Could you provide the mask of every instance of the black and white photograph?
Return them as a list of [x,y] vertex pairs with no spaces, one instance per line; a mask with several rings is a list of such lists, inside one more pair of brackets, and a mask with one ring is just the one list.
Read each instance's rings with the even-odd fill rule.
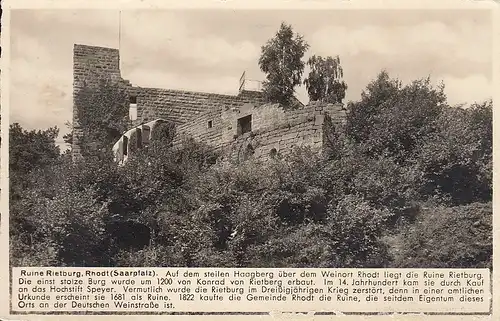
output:
[[9,258],[11,267],[176,267],[237,268],[492,268],[493,238],[492,214],[493,90],[493,18],[490,9],[451,10],[367,10],[164,9],[138,10],[70,9],[16,9],[10,11],[9,111]]

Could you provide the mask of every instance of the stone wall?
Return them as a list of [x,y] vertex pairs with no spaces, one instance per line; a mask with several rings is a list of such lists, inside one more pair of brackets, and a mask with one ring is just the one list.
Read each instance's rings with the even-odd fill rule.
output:
[[284,156],[288,155],[295,147],[302,146],[307,146],[320,151],[322,144],[322,124],[315,123],[315,117],[311,116],[308,120],[288,126],[285,124],[254,133],[246,134],[238,138],[231,144],[225,147],[225,154],[229,156],[233,161],[242,161],[252,158],[263,160],[271,158],[273,154]]
[[213,109],[201,113],[189,121],[177,127],[178,137],[177,142],[184,136],[188,136],[194,138],[195,140],[205,142],[210,145],[219,148],[226,146],[234,141],[237,136],[238,119],[251,115],[252,117],[252,131],[264,130],[268,128],[272,127],[285,121],[285,111],[278,105],[267,104],[261,105],[247,103],[237,107],[230,108],[226,107]]
[[[218,148],[222,146],[222,134],[224,125],[221,118],[222,109],[212,109],[199,114],[199,115],[188,122],[177,126],[176,131],[177,135],[174,141],[174,144],[178,144],[183,137],[191,137],[197,141],[204,142],[213,147]],[[209,122],[211,122],[211,127],[209,127]]]
[[177,124],[182,124],[198,116],[202,113],[227,108],[237,107],[243,104],[251,102],[257,103],[261,103],[262,99],[261,94],[252,94],[244,92],[237,95],[229,95],[165,89],[149,88],[137,88],[137,113],[138,117],[135,124],[139,124],[161,118],[172,121]]
[[251,132],[238,137],[232,142],[223,147],[225,154],[230,155],[232,160],[240,161],[251,158],[265,160],[276,155],[286,156],[296,147],[309,147],[319,152],[323,150],[326,136],[331,129],[331,125],[337,127],[343,124],[345,119],[345,112],[342,105],[312,103],[301,108],[286,111],[282,114],[275,115],[274,122],[265,123],[269,126],[263,126]]
[[[250,157],[261,159],[268,159],[274,153],[285,156],[291,152],[295,146],[307,146],[318,150],[322,148],[331,123],[335,126],[339,126],[344,122],[345,112],[342,105],[312,103],[301,108],[290,110],[284,110],[278,105],[268,104],[257,106],[250,104],[245,104],[239,108],[216,110],[202,113],[191,121],[177,127],[177,135],[174,141],[174,145],[179,145],[184,137],[191,137],[200,142],[204,142],[228,156],[234,160],[243,160]],[[237,120],[248,115],[252,115],[252,131],[237,136],[236,127]],[[212,128],[207,124],[211,122]]]

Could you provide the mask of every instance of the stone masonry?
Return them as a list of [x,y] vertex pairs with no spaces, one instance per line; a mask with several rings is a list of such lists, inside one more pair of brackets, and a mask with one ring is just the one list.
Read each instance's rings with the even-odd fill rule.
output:
[[[133,122],[133,127],[158,119],[170,121],[176,124],[176,137],[173,145],[180,145],[183,137],[191,137],[212,147],[237,160],[242,160],[251,157],[266,159],[278,154],[285,155],[291,151],[294,146],[309,146],[315,149],[322,150],[329,129],[327,120],[336,125],[341,124],[346,116],[342,104],[334,104],[311,103],[304,107],[300,102],[297,108],[286,110],[276,104],[265,103],[261,93],[257,91],[240,90],[239,95],[227,95],[132,86],[129,81],[121,77],[119,66],[120,57],[117,49],[79,45],[74,45],[74,96],[84,85],[96,86],[102,76],[115,81],[125,88],[129,96],[130,103],[136,106],[137,117]],[[83,108],[74,99],[73,122],[74,129],[72,151],[74,159],[80,155],[79,143],[82,133],[78,123],[78,108]]]
[[105,78],[121,84],[126,87],[130,87],[129,83],[121,78],[119,64],[119,52],[117,49],[97,47],[82,45],[75,45],[73,55],[73,132],[72,155],[74,159],[80,156],[80,141],[83,134],[79,123],[78,114],[78,110],[85,107],[80,105],[76,97],[79,91],[86,86],[91,88],[99,85],[99,80]]

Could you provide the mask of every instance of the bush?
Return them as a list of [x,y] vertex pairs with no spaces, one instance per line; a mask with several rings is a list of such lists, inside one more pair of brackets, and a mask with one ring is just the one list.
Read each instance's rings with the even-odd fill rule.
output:
[[[492,194],[492,136],[491,127],[492,119],[491,110],[492,106],[490,102],[486,105],[469,109],[451,108],[446,109],[436,121],[436,130],[420,148],[417,163],[424,175],[425,182],[422,186],[421,192],[422,194],[439,198],[444,204],[455,205],[468,204],[474,202],[484,202],[491,200]],[[478,121],[479,116],[489,120],[489,125],[485,124],[486,120]]]
[[478,268],[491,267],[493,246],[492,231],[492,203],[476,203],[448,208],[444,207],[427,208],[420,212],[417,223],[409,228],[402,236],[403,243],[402,252],[394,264],[399,267],[418,268]]
[[[107,215],[106,204],[99,203],[96,199],[96,192],[91,189],[75,192],[63,187],[53,199],[40,197],[35,191],[26,196],[23,201],[24,209],[24,214],[13,220],[14,224],[22,222],[25,229],[15,228],[13,232],[13,249],[34,254],[29,260],[39,261],[47,264],[57,262],[61,265],[78,266],[85,266],[100,265],[102,257],[99,247],[105,236],[104,221]],[[46,253],[46,258],[40,261],[37,252],[42,244],[45,249],[40,253]],[[12,255],[19,258],[19,254]]]
[[[297,150],[289,159],[272,161],[264,165],[250,161],[240,164],[221,163],[211,168],[200,176],[190,191],[191,212],[181,215],[184,219],[196,226],[198,238],[204,239],[206,243],[194,245],[191,236],[183,240],[197,258],[190,263],[205,266],[228,266],[276,267],[283,266],[361,266],[365,264],[372,266],[383,266],[387,260],[384,244],[379,239],[382,233],[382,225],[390,212],[371,207],[367,202],[352,196],[345,198],[339,195],[334,198],[329,197],[322,185],[324,181],[315,179],[327,174],[319,170],[322,160],[306,150]],[[225,259],[219,262],[214,259],[214,255]],[[169,224],[176,226],[175,220],[170,219]],[[338,205],[337,198],[343,199]]]

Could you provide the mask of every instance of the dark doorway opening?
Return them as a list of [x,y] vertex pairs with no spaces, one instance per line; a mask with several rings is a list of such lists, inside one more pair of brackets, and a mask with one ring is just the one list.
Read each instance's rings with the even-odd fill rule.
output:
[[238,119],[237,130],[237,135],[239,136],[251,131],[252,129],[252,115],[249,115]]

